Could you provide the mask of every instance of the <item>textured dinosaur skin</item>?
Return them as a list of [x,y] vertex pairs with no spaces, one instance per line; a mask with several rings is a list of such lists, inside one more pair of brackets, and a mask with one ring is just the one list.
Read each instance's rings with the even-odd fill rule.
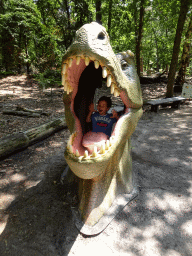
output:
[[[65,111],[66,121],[71,134],[65,152],[65,158],[71,170],[78,178],[79,210],[83,221],[86,225],[93,226],[99,221],[109,208],[118,195],[131,193],[133,189],[131,152],[130,138],[142,114],[142,98],[139,80],[136,72],[133,53],[129,51],[116,54],[115,56],[110,44],[108,35],[104,27],[94,22],[81,27],[76,33],[75,39],[72,44],[68,49],[62,60],[62,83],[64,87],[63,101],[65,106]],[[86,132],[90,129],[85,121],[88,111],[88,106],[92,102],[96,88],[101,88],[102,80],[106,80],[107,87],[111,87],[111,93],[116,97],[120,97],[125,107],[125,114],[120,117],[110,138],[98,151],[96,146],[94,152],[90,153],[82,144],[82,139]]]

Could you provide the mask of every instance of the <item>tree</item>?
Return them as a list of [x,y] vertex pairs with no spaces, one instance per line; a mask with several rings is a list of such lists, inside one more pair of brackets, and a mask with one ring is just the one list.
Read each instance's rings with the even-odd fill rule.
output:
[[135,30],[136,38],[136,59],[137,73],[140,78],[141,68],[141,46],[142,34],[143,28],[144,12],[145,11],[144,6],[145,0],[141,0],[140,5],[140,13],[139,20],[139,24],[137,27],[137,21],[136,24],[136,32]]
[[179,17],[177,27],[174,44],[172,58],[170,67],[169,71],[167,88],[166,97],[172,97],[173,95],[173,87],[175,79],[176,69],[177,69],[178,57],[180,48],[181,38],[185,21],[187,13],[189,9],[190,4],[190,0],[180,0],[180,2],[181,4]]
[[101,7],[101,0],[96,0],[96,22],[99,22],[97,23],[102,24],[102,20]]
[[17,0],[8,0],[6,3],[4,13],[0,17],[0,27],[2,47],[1,49],[2,53],[2,63],[5,67],[6,71],[13,69],[16,65],[19,73],[21,70],[21,66],[25,64],[29,72],[29,67],[30,61],[28,52],[29,50],[29,45],[39,28],[41,27],[39,13],[35,5],[32,0],[21,1]]
[[185,77],[187,65],[189,65],[190,54],[191,44],[192,30],[192,14],[190,17],[188,28],[185,36],[185,40],[183,46],[183,50],[181,58],[179,65],[179,70],[178,75],[176,79],[176,84],[183,85],[185,81]]
[[113,0],[109,0],[108,11],[108,33],[110,37],[111,24],[112,14],[112,6]]
[[178,18],[180,6],[178,0],[165,1],[153,0],[150,4],[146,6],[145,11],[145,16],[143,28],[142,47],[142,51],[143,63],[145,70],[149,70],[158,71],[158,69],[163,70],[167,70],[167,66],[170,65],[175,34]]

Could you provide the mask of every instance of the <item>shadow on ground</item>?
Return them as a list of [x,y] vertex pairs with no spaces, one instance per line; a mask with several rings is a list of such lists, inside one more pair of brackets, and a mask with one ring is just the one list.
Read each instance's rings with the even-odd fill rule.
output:
[[124,255],[133,255],[137,256],[146,255],[176,256],[180,255],[187,256],[192,255],[192,159],[191,155],[192,151],[192,110],[191,105],[186,108],[186,106],[182,106],[181,110],[174,111],[171,109],[161,110],[159,114],[149,113],[142,118],[139,123],[133,136],[132,144],[133,148],[133,170],[137,172],[138,176],[138,184],[140,189],[140,193],[137,199],[123,210],[116,218],[116,232],[117,236],[116,249]]
[[62,152],[40,163],[27,179],[34,181],[34,186],[21,193],[4,212],[4,230],[1,236],[0,245],[0,255],[22,256],[39,255],[53,256],[62,255],[89,256],[87,255],[130,256],[192,256],[192,159],[191,155],[192,147],[192,105],[184,106],[180,110],[174,111],[170,109],[162,110],[158,113],[146,113],[140,121],[132,137],[133,171],[137,173],[138,184],[140,192],[138,197],[123,209],[99,236],[87,238],[81,236],[77,230],[72,220],[69,204],[74,203],[67,200],[68,189],[59,183],[60,176],[65,167],[65,163]]
[[[33,172],[34,176],[30,175],[27,180],[27,181],[37,185],[27,190],[23,190],[20,194],[3,213],[4,222],[7,224],[1,236],[0,243],[0,256],[9,255],[20,255],[24,256],[35,255],[67,255],[77,236],[78,232],[72,221],[70,206],[71,202],[67,198],[67,194],[71,192],[71,188],[61,186],[60,181],[60,176],[65,167],[65,162],[62,151],[58,154],[38,165],[36,171],[34,168]],[[40,182],[40,177],[38,177],[37,173],[45,176]]]

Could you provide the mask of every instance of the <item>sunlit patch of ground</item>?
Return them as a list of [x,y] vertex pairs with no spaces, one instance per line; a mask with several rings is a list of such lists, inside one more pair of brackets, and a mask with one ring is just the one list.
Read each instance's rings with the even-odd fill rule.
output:
[[[191,212],[192,206],[191,159],[191,145],[186,152],[186,146],[192,139],[190,130],[192,126],[186,125],[182,118],[187,122],[191,122],[191,105],[181,106],[181,110],[164,110],[157,114],[148,112],[145,120],[140,120],[142,129],[131,136],[140,143],[135,149],[140,157],[133,161],[139,173],[144,175],[139,178],[142,186],[139,196],[125,208],[99,236],[88,238],[83,237],[76,229],[71,219],[69,204],[62,199],[63,192],[56,180],[51,177],[45,192],[39,191],[39,181],[43,179],[47,167],[44,163],[45,159],[49,159],[60,150],[64,150],[69,134],[68,130],[64,130],[47,139],[32,146],[0,162],[0,197],[2,208],[0,215],[0,233],[4,240],[0,247],[0,253],[3,244],[7,255],[33,255],[37,254],[50,255],[87,255],[142,256],[171,256],[192,255],[192,231]],[[44,108],[44,106],[55,115],[63,113],[58,103],[60,92],[54,91],[52,102],[49,89],[42,101],[40,93],[32,97],[33,101],[29,98],[24,103],[29,102],[24,107],[33,108]],[[14,118],[14,125],[22,129],[38,124],[38,120]],[[4,132],[8,127],[12,129],[9,124],[13,124],[11,117],[7,117],[7,127],[2,128]],[[163,162],[157,165],[153,156],[159,157],[163,155]],[[9,97],[5,102],[7,106],[15,105]],[[144,139],[140,139],[141,134],[145,134],[146,130],[150,133]],[[148,99],[152,96],[149,86],[148,93],[144,93]],[[139,151],[143,146],[146,150],[140,156]],[[174,154],[182,145],[181,154]],[[178,187],[173,188],[177,177]],[[146,154],[151,162],[145,162]],[[54,164],[57,164],[58,159],[54,158]],[[40,169],[41,164],[45,165],[44,169]],[[169,171],[165,170],[166,166],[170,166]],[[21,91],[21,82],[17,93]],[[165,176],[171,171],[171,176]],[[26,194],[34,188],[31,194]],[[176,169],[180,167],[181,173]],[[165,148],[169,144],[171,148]],[[5,212],[9,207],[9,213]],[[54,168],[52,174],[56,173]],[[5,103],[1,101],[1,106]],[[178,171],[176,178],[176,170]]]
[[[38,126],[47,122],[53,119],[64,115],[64,106],[62,100],[62,95],[63,91],[62,88],[53,88],[52,90],[49,88],[43,91],[39,88],[36,82],[30,78],[25,75],[19,76],[11,76],[1,79],[0,80],[0,138],[6,135],[11,134],[15,132],[28,130],[30,128]],[[5,110],[15,110],[17,106],[21,106],[28,109],[35,110],[41,110],[50,114],[48,117],[43,115],[37,118],[19,117],[21,116],[4,115],[2,112]]]

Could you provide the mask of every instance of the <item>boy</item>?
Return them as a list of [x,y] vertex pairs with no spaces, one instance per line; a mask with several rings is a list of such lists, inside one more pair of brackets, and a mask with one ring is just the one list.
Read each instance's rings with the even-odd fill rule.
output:
[[114,109],[111,115],[106,112],[110,109],[111,105],[111,99],[108,97],[104,96],[99,99],[97,108],[98,112],[97,110],[94,114],[94,104],[92,103],[89,108],[89,113],[86,119],[86,122],[91,122],[92,120],[92,132],[100,133],[101,132],[107,135],[108,139],[111,135],[112,129],[114,124],[118,119],[118,115],[116,111]]

